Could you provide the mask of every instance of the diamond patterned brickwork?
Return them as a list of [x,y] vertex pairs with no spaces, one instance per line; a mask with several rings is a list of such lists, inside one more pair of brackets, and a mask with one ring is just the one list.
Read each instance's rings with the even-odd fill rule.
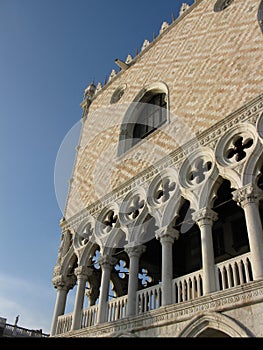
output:
[[[257,21],[257,15],[260,0],[235,0],[226,10],[215,13],[213,9],[215,1],[201,0],[191,7],[190,11],[177,20],[140,54],[130,68],[118,74],[95,97],[91,105],[87,119],[84,124],[80,148],[77,159],[65,214],[66,218],[70,217],[129,179],[171,152],[175,148],[182,145],[185,141],[218,122],[262,93],[263,79],[263,36]],[[147,139],[139,143],[122,157],[117,157],[117,149],[121,122],[123,117],[122,113],[144,87],[158,81],[166,83],[169,90],[170,120],[161,130],[154,133]],[[116,105],[110,106],[111,97],[115,90],[126,83],[125,92]]]

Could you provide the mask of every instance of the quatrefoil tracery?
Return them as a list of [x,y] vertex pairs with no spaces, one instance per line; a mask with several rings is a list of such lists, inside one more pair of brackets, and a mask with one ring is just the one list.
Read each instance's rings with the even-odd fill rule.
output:
[[246,149],[250,148],[253,144],[253,139],[251,138],[244,139],[242,136],[239,136],[233,140],[232,143],[232,147],[229,148],[226,153],[226,157],[229,159],[233,158],[238,162],[245,158],[247,154],[246,155],[245,149]]
[[130,206],[128,207],[127,214],[128,218],[132,219],[133,220],[137,218],[140,214],[143,209],[144,205],[145,205],[145,201],[142,199],[141,199],[139,195],[137,195],[132,198]]
[[103,231],[107,233],[108,233],[115,227],[118,217],[118,215],[113,211],[115,210],[109,210],[104,217],[104,219],[102,221],[103,227]]
[[84,229],[82,233],[81,232],[80,237],[81,245],[85,245],[89,240],[92,235],[93,231],[93,229],[91,223],[87,223],[87,224]]
[[162,180],[159,182],[154,195],[154,198],[157,203],[163,203],[167,201],[170,198],[172,191],[173,193],[176,187],[176,183],[170,179],[168,178],[164,178],[166,179]]
[[212,166],[212,162],[210,161],[205,161],[202,157],[195,162],[195,165],[189,173],[189,174],[188,178],[191,183],[195,183],[199,184],[204,181],[205,178],[208,172],[211,170]]
[[126,261],[122,260],[119,260],[117,264],[114,267],[118,274],[119,278],[123,279],[129,274],[129,270],[126,266]]
[[148,275],[148,270],[146,268],[142,268],[141,270],[142,271],[138,273],[138,277],[141,283],[144,287],[147,287],[149,283],[150,283],[154,280],[153,279],[152,277]]

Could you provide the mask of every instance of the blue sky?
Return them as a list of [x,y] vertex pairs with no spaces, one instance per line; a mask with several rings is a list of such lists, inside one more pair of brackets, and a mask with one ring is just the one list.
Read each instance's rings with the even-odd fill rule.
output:
[[[0,154],[1,158],[0,191],[0,317],[7,318],[7,323],[14,324],[16,316],[19,315],[18,326],[41,330],[49,334],[57,292],[51,282],[61,235],[59,224],[62,215],[54,184],[54,171],[57,157],[61,144],[68,133],[79,124],[82,111],[80,105],[84,90],[92,80],[103,83],[113,69],[119,70],[114,62],[117,57],[125,61],[128,54],[135,56],[136,48],[140,49],[145,38],[152,42],[153,33],[158,34],[163,20],[171,24],[172,14],[177,18],[182,2],[192,4],[194,0],[135,0],[126,2],[119,0],[106,1],[76,0],[0,0]],[[64,175],[61,179],[62,187],[67,188],[67,180]],[[74,302],[72,296],[69,305]]]

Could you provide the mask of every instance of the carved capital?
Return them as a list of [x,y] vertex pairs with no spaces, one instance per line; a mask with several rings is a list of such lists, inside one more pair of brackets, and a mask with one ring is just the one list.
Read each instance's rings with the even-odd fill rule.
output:
[[218,214],[211,209],[205,207],[193,213],[192,216],[193,220],[200,226],[205,225],[212,225],[214,221],[216,221],[218,218]]
[[160,240],[161,243],[166,242],[174,243],[174,240],[179,238],[179,231],[171,227],[164,227],[158,230],[157,231],[155,235],[156,239]]
[[55,275],[52,280],[52,282],[55,288],[58,289],[63,289],[68,290],[73,288],[76,282],[76,278],[74,276],[72,277],[66,277],[61,274],[59,275]]
[[112,257],[113,256],[107,255],[103,255],[105,256],[100,256],[98,260],[99,265],[102,267],[110,267],[114,266],[117,262],[117,259]]
[[248,184],[248,185],[236,190],[232,193],[233,197],[234,200],[242,207],[243,207],[250,203],[258,203],[259,199],[263,196],[262,195],[259,190],[260,189],[255,189],[252,184]]
[[78,267],[74,269],[74,273],[77,277],[78,278],[83,278],[88,276],[91,275],[92,271],[92,269],[88,267],[84,266],[78,266]]
[[127,245],[126,247],[125,245],[125,250],[127,253],[129,257],[130,258],[135,257],[139,258],[141,255],[141,254],[145,252],[146,248],[146,246],[142,245],[133,246],[131,245]]
[[60,265],[56,265],[54,268],[53,273],[53,277],[55,277],[61,274],[61,266]]
[[66,285],[62,275],[55,275],[52,280],[53,286],[58,289],[66,288]]

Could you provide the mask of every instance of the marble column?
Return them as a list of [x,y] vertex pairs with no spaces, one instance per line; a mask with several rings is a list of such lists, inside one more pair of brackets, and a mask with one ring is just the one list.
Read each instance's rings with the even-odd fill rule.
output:
[[263,240],[262,225],[258,205],[259,199],[261,195],[259,189],[255,189],[250,183],[242,188],[234,191],[233,194],[233,199],[243,208],[245,216],[250,247],[251,257],[251,263],[252,267],[253,279],[256,280],[263,278]]
[[101,281],[100,292],[98,310],[98,315],[97,324],[107,322],[108,299],[110,284],[110,278],[112,266],[113,266],[117,263],[117,259],[114,258],[109,255],[104,255],[99,258],[98,263],[100,264],[102,271]]
[[136,298],[138,287],[139,260],[141,255],[146,249],[146,246],[140,245],[142,246],[126,246],[125,249],[129,257],[130,262],[129,263],[129,269],[128,290],[127,311],[126,316],[129,316],[136,315]]
[[75,300],[71,330],[76,330],[81,328],[82,312],[85,293],[85,288],[87,280],[88,275],[92,273],[91,269],[85,266],[80,266],[76,268],[75,267],[74,273],[77,277],[77,290]]
[[203,274],[203,294],[205,295],[210,293],[216,291],[216,286],[217,286],[215,273],[215,269],[214,252],[213,245],[212,230],[213,222],[217,220],[218,216],[216,212],[209,208],[203,208],[192,214],[193,219],[198,225],[200,229],[201,239],[202,266]]
[[57,324],[58,322],[58,317],[64,314],[65,310],[66,303],[68,291],[75,285],[75,280],[69,279],[64,279],[62,275],[59,275],[54,277],[52,281],[54,286],[57,290],[56,300],[55,305],[52,322],[50,334],[50,336],[52,336],[56,335]]
[[172,247],[175,239],[178,239],[179,233],[176,229],[165,227],[167,228],[162,228],[158,230],[155,236],[159,239],[162,247],[162,298],[161,305],[163,306],[167,305],[172,304],[172,290],[173,268],[173,256]]

